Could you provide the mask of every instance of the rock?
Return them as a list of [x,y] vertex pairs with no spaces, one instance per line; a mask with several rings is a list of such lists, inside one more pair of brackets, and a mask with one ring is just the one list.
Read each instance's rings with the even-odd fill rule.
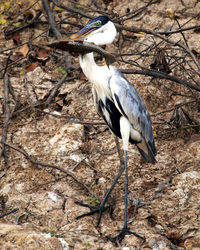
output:
[[1,240],[0,245],[2,250],[11,249],[23,250],[24,249],[33,250],[37,250],[52,249],[63,250],[63,249],[67,250],[67,243],[65,244],[65,248],[62,246],[64,246],[64,242],[58,238],[50,235],[50,236],[44,233],[38,232],[34,229],[32,229],[27,226],[22,226],[10,224],[2,223],[0,223],[0,236]]

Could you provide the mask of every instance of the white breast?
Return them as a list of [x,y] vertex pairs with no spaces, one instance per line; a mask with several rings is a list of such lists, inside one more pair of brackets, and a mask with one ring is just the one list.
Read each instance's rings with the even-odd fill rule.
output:
[[83,71],[83,72],[87,78],[93,85],[98,95],[104,102],[105,96],[110,97],[111,95],[111,93],[109,87],[109,80],[111,76],[111,73],[107,65],[103,66],[98,66],[95,62],[93,57],[93,53],[90,53],[83,56],[80,56],[80,64]]

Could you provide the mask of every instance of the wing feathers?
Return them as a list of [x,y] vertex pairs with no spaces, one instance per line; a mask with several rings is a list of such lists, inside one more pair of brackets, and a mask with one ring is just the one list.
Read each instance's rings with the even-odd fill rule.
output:
[[152,143],[145,142],[144,140],[140,143],[136,144],[137,147],[144,160],[146,160],[148,162],[155,164],[157,162],[155,158],[156,154],[155,144],[153,148],[151,144]]
[[[144,159],[149,162],[154,163],[156,162],[155,155],[156,157],[156,150],[153,135],[151,119],[146,107],[137,91],[123,76],[120,71],[113,67],[110,67],[112,71],[112,77],[110,80],[110,87],[115,105],[123,116],[124,116],[129,120],[131,124],[133,129],[137,131],[141,134],[142,141],[138,142],[137,145],[139,151]],[[130,138],[130,142],[136,143],[135,138]]]

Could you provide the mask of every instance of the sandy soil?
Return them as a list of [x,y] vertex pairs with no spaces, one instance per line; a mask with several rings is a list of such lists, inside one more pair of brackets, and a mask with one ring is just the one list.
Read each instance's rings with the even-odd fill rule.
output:
[[[175,105],[190,101],[194,102],[183,107],[196,121],[200,122],[199,115],[200,109],[195,98],[199,98],[197,91],[192,92],[183,86],[166,80],[160,80],[140,75],[126,75],[129,81],[134,84],[152,115],[157,151],[157,165],[147,164],[142,161],[136,148],[131,144],[128,157],[129,177],[129,206],[128,213],[130,230],[146,238],[145,242],[132,235],[127,235],[121,244],[115,245],[108,238],[115,237],[123,226],[124,198],[123,176],[121,177],[110,198],[109,202],[117,201],[112,217],[107,212],[103,215],[100,228],[96,227],[97,215],[76,220],[77,216],[89,210],[75,204],[74,200],[94,205],[103,198],[119,168],[119,161],[113,136],[94,110],[90,84],[79,71],[73,73],[58,91],[56,98],[64,98],[58,102],[48,106],[42,105],[36,108],[30,105],[44,102],[50,91],[63,75],[58,69],[64,65],[64,58],[48,54],[45,63],[38,59],[37,49],[29,46],[29,56],[17,63],[8,72],[9,78],[21,110],[28,105],[31,107],[11,118],[7,135],[7,143],[26,152],[33,160],[52,165],[43,166],[34,164],[21,153],[7,146],[8,166],[2,156],[0,161],[1,167],[0,178],[0,249],[120,249],[196,249],[200,249],[200,171],[200,137],[198,128],[183,129],[188,122],[179,108],[181,119],[181,126],[167,125],[173,115]],[[200,8],[200,1],[181,1],[163,0],[148,7],[138,16],[125,22],[125,26],[133,26],[158,31],[178,28],[174,20],[169,18],[166,9],[175,10],[180,24],[190,21],[188,26],[199,25],[199,18],[193,18]],[[1,51],[16,46],[11,38],[5,39],[3,31],[12,20],[7,19],[22,12],[34,2],[30,1],[20,4],[14,1],[7,1],[11,3],[10,9],[0,15],[1,19],[5,18],[7,22],[0,26],[0,68],[5,66],[9,51]],[[120,45],[120,53],[131,53],[142,50],[159,41],[151,36],[144,37],[123,41],[118,37],[113,45],[106,48],[110,51],[118,53],[117,45]],[[99,6],[109,12],[113,8],[111,4],[107,8],[105,3],[112,2],[115,14],[124,15],[128,11],[136,10],[145,5],[143,1],[98,1]],[[22,43],[38,35],[48,27],[44,23],[38,26],[26,29],[19,34]],[[190,48],[200,52],[200,33],[190,29],[184,34]],[[5,119],[3,77],[1,73],[0,84],[0,120],[2,133]],[[153,56],[137,59],[142,65],[149,68],[154,57]],[[141,199],[146,204],[134,212],[134,200]],[[69,20],[85,25],[88,19],[75,16]],[[172,74],[185,78],[180,68],[172,66]],[[65,11],[55,13],[57,20],[70,15]],[[115,66],[122,69],[134,67],[119,61]],[[33,44],[42,44],[46,41],[44,35],[35,40]],[[175,41],[183,38],[179,33],[170,37]],[[122,57],[125,60],[135,60],[135,55]],[[74,32],[75,28],[65,25],[66,31]],[[62,168],[75,176],[76,180],[62,171]],[[72,63],[78,67],[78,58],[72,58]],[[14,56],[20,51],[20,47],[11,51]],[[29,66],[35,61],[39,63],[32,70]],[[38,12],[40,3],[32,8]],[[18,210],[1,218],[14,209]],[[175,52],[169,48],[169,54]],[[79,1],[84,4],[90,1]],[[127,31],[123,35],[130,35]],[[10,108],[14,107],[11,101]],[[92,4],[93,9],[98,8]],[[163,42],[163,47],[168,48]],[[63,1],[66,5],[69,1]],[[82,184],[86,185],[87,189]]]

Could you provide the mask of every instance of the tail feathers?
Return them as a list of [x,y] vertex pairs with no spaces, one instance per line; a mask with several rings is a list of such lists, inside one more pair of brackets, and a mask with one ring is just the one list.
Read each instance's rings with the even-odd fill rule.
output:
[[148,161],[147,162],[155,164],[157,162],[155,158],[157,152],[156,151],[155,145],[153,140],[153,143],[149,142],[145,142],[145,140],[144,140],[140,143],[136,144],[137,147],[140,153],[144,160]]

